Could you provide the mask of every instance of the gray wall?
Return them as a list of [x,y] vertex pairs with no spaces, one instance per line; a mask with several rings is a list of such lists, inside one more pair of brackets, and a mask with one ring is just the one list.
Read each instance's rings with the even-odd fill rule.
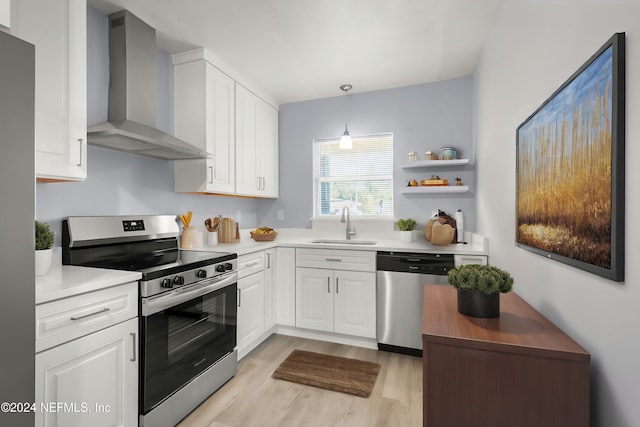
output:
[[[602,2],[575,0],[559,2],[519,1],[502,2],[493,31],[486,44],[474,78],[477,164],[477,197],[478,232],[491,238],[491,262],[510,270],[516,281],[514,290],[590,352],[592,357],[591,370],[592,426],[630,427],[639,425],[640,411],[638,400],[640,393],[640,341],[638,337],[640,289],[640,249],[636,240],[640,233],[640,192],[636,189],[640,178],[640,169],[635,165],[640,159],[640,69],[640,1]],[[616,283],[515,247],[515,129],[570,76],[615,32],[626,32],[626,237],[626,282]]]
[[[472,76],[439,82],[357,94],[357,82],[353,82],[355,92],[350,95],[350,111],[348,125],[351,136],[390,132],[394,133],[394,214],[395,218],[414,217],[419,223],[419,227],[427,223],[431,210],[440,209],[452,214],[460,207],[465,213],[465,228],[472,232],[475,226],[473,169],[472,165],[455,170],[446,168],[415,170],[402,170],[399,165],[407,163],[409,151],[416,151],[422,160],[426,150],[436,151],[442,146],[452,146],[457,149],[460,157],[473,159],[472,122]],[[343,134],[347,103],[344,95],[334,97],[281,105],[279,114],[280,198],[273,201],[262,201],[258,215],[266,223],[289,227],[310,227],[310,219],[313,215],[313,204],[312,147],[314,139],[337,137]],[[471,192],[466,194],[435,195],[431,194],[413,195],[400,194],[398,190],[405,186],[408,179],[415,178],[419,180],[430,177],[434,172],[453,181],[456,176],[460,176],[465,184],[471,186]],[[284,221],[275,221],[278,208],[284,210]]]

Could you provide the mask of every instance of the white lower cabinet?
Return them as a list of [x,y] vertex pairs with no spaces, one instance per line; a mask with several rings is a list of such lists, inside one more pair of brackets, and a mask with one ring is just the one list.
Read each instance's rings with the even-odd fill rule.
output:
[[138,282],[124,284],[36,305],[35,406],[35,426],[40,427],[61,427],[90,426],[95,427],[138,426]]
[[484,265],[488,265],[488,257],[480,255],[454,255],[454,265],[458,266],[461,265],[475,264]]
[[273,277],[274,270],[273,249],[265,251],[259,251],[238,256],[238,277],[237,338],[238,357],[242,358],[247,354],[265,338],[266,326],[268,322],[267,317],[274,315],[273,309],[269,309],[267,300],[273,301]]
[[276,314],[276,321],[278,325],[291,326],[295,326],[296,314],[295,298],[296,292],[295,288],[296,272],[295,248],[287,247],[278,247],[276,250],[276,279],[275,284]]
[[264,330],[264,271],[259,272],[238,280],[238,307],[237,344],[239,352],[245,350],[249,345],[263,334]]
[[35,426],[93,427],[138,426],[138,322],[136,318],[99,331],[37,354],[35,362],[36,377]]
[[376,328],[375,272],[342,271],[311,268],[296,268],[296,326],[302,328],[353,335],[361,337],[375,338]]
[[276,271],[277,259],[276,248],[265,250],[264,290],[264,328],[266,332],[276,325],[276,294],[275,290],[276,278]]

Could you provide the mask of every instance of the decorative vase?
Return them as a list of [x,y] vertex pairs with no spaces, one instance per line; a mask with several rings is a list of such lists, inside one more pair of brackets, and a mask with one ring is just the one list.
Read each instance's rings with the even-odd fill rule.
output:
[[46,275],[50,268],[52,260],[52,254],[53,252],[52,248],[42,250],[35,250],[35,276],[42,276]]
[[401,241],[405,243],[409,243],[413,241],[413,231],[400,231],[401,235]]
[[486,294],[481,292],[468,292],[457,289],[457,295],[458,311],[462,314],[473,317],[484,318],[492,318],[499,317],[500,313],[500,292],[490,294]]

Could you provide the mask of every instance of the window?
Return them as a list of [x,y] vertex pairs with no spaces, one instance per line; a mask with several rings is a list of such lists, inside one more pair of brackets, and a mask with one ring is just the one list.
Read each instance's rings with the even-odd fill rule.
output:
[[353,148],[349,150],[339,149],[339,139],[319,140],[314,141],[314,216],[340,215],[344,207],[348,207],[351,215],[372,216],[393,216],[393,180],[392,176],[393,166],[393,134],[387,134],[361,137],[353,137]]

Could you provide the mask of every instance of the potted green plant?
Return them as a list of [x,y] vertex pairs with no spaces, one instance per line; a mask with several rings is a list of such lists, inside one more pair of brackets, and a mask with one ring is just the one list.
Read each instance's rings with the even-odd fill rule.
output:
[[48,224],[35,220],[35,276],[41,276],[47,274],[51,264],[52,256],[52,249],[54,241],[54,233],[50,228]]
[[417,227],[417,222],[412,218],[408,218],[406,219],[399,219],[396,223],[401,233],[401,242],[412,242],[413,230]]
[[458,307],[458,312],[474,317],[499,317],[500,313],[500,293],[507,293],[511,291],[513,286],[514,281],[512,277],[509,273],[494,266],[488,265],[469,264],[457,266],[450,270],[448,274],[448,282],[457,289]]

